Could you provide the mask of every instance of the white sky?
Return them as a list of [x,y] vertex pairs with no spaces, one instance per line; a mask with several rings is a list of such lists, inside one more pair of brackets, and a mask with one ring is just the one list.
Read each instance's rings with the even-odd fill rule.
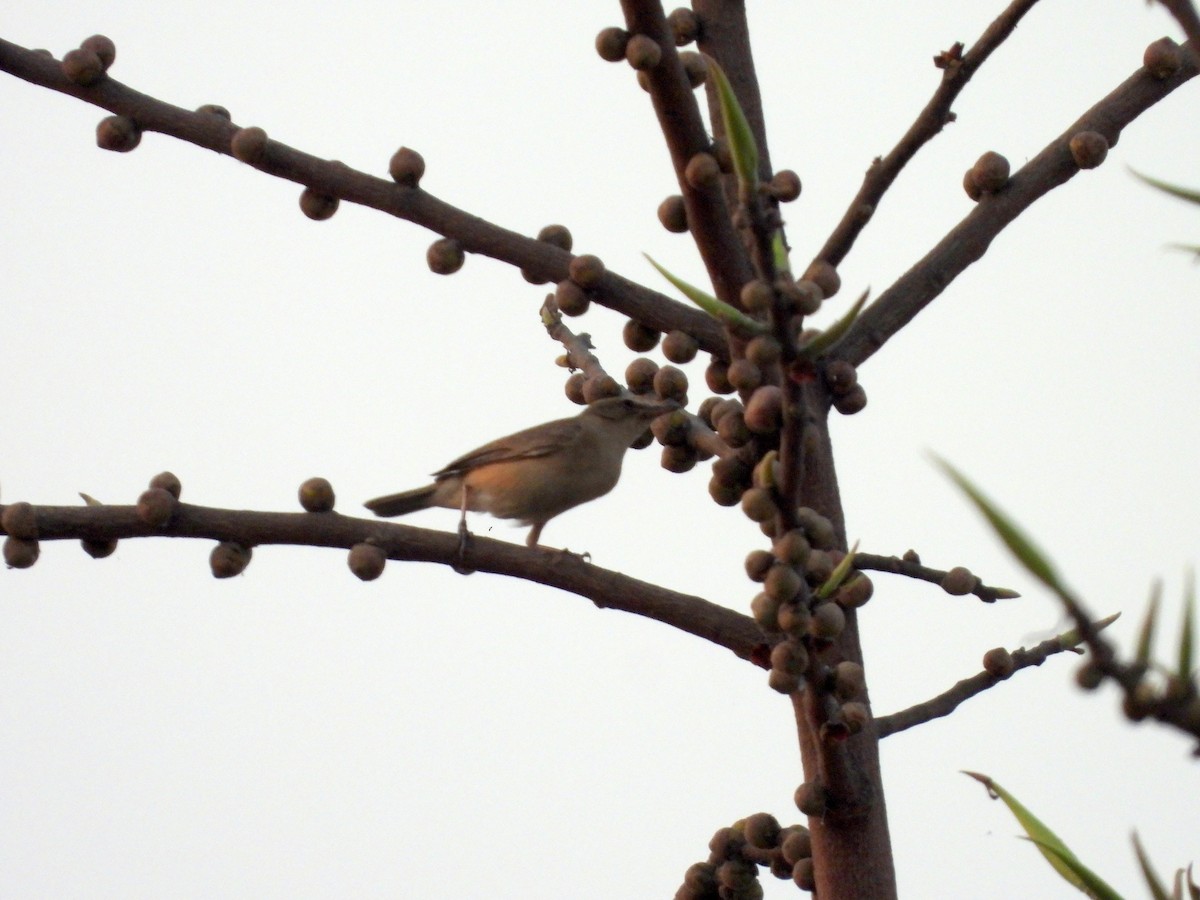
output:
[[[670,897],[717,827],[761,809],[796,822],[790,796],[801,775],[788,702],[766,688],[765,674],[698,640],[533,584],[393,562],[379,582],[359,584],[339,552],[261,547],[244,577],[217,583],[208,573],[206,542],[126,541],[108,561],[91,561],[74,542],[46,545],[34,569],[0,573],[0,897]],[[544,293],[501,264],[474,257],[451,279],[424,268],[428,232],[348,205],[324,224],[301,216],[295,186],[157,134],[126,156],[94,147],[98,109],[7,77],[0,77],[3,311],[0,339],[0,481],[5,501],[131,503],[156,471],[176,471],[194,504],[291,511],[302,479],[328,476],[347,514],[369,497],[415,485],[446,460],[498,434],[571,412],[536,312]],[[1126,166],[1195,186],[1200,132],[1191,85],[1133,124],[1099,170],[1082,174],[1022,217],[967,274],[861,372],[871,405],[834,427],[849,533],[873,553],[918,549],[932,566],[964,565],[1026,597],[992,607],[881,576],[862,621],[872,697],[879,714],[918,702],[975,672],[986,648],[1032,644],[1064,626],[1054,603],[1021,572],[925,457],[933,449],[959,466],[1026,524],[1098,613],[1127,612],[1111,633],[1130,646],[1152,578],[1164,576],[1172,642],[1184,570],[1196,562],[1200,486],[1195,467],[1200,271],[1165,244],[1200,240],[1200,215],[1134,182]],[[425,154],[429,192],[524,233],[560,221],[614,270],[661,288],[642,251],[696,283],[704,272],[688,240],[662,231],[654,208],[675,186],[647,100],[627,67],[602,63],[591,49],[595,31],[620,21],[617,4],[315,4],[267,11],[230,3],[28,3],[0,15],[0,37],[62,54],[96,31],[116,40],[115,79],[184,108],[216,102],[286,143],[381,175],[400,144]],[[1073,688],[1074,661],[1059,657],[964,706],[956,716],[886,740],[882,757],[902,896],[991,898],[1072,896],[960,768],[988,772],[1038,811],[1085,860],[1129,896],[1144,896],[1127,837],[1135,827],[1163,873],[1196,858],[1196,768],[1185,741],[1160,728],[1127,726],[1111,689],[1089,697]],[[752,17],[774,165],[799,171],[805,195],[786,211],[798,263],[824,241],[874,156],[888,151],[936,86],[935,52],[976,38],[1002,4],[760,2]],[[1040,5],[960,97],[955,123],[905,173],[841,270],[845,297],[884,289],[969,209],[960,174],[986,149],[1005,153],[1016,168],[1139,65],[1145,44],[1176,29],[1161,11],[1134,0]],[[615,493],[552,522],[544,540],[591,552],[597,563],[746,610],[752,593],[740,560],[762,542],[754,525],[707,500],[707,465],[682,478],[662,473],[652,452],[631,456]],[[600,310],[581,320],[613,374],[625,369],[619,317]],[[480,518],[475,530],[519,542],[523,531]],[[455,514],[431,510],[412,522],[449,530]],[[766,897],[795,897],[792,886],[766,878]],[[692,401],[705,396],[697,363]]]

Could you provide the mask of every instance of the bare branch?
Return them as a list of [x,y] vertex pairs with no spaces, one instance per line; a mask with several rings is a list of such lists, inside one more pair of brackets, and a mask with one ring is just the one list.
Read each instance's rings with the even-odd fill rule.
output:
[[924,257],[865,309],[833,355],[858,365],[871,356],[938,295],[965,269],[984,255],[992,240],[1017,216],[1052,189],[1068,181],[1080,171],[1068,147],[1071,138],[1084,130],[1098,133],[1115,145],[1122,129],[1147,110],[1197,74],[1198,69],[1194,53],[1188,53],[1180,69],[1161,81],[1142,67],[1063,132],[1015,174],[1001,192],[984,195],[974,209]]
[[1078,652],[1059,635],[1042,642],[1031,649],[1019,648],[1011,652],[1012,670],[1006,675],[994,674],[986,670],[958,682],[951,689],[924,702],[874,720],[878,737],[882,738],[952,713],[963,702],[991,688],[1010,677],[1013,672],[1032,666],[1039,666],[1050,656],[1067,651]]
[[1014,0],[1006,10],[994,20],[971,48],[963,55],[959,44],[935,58],[935,64],[943,70],[942,81],[930,100],[909,129],[886,157],[876,159],[867,172],[862,186],[816,258],[836,266],[844,259],[860,233],[872,217],[881,199],[909,160],[953,118],[950,110],[954,101],[973,75],[986,60],[1015,29],[1021,19],[1038,0]]
[[739,657],[763,665],[772,642],[749,617],[696,596],[676,592],[589,563],[577,554],[543,548],[531,548],[473,535],[462,558],[457,534],[346,516],[336,513],[288,513],[221,509],[178,503],[168,523],[160,529],[147,524],[137,515],[136,507],[113,505],[72,507],[32,506],[38,541],[77,539],[95,541],[156,537],[205,539],[234,542],[246,547],[277,544],[347,549],[363,542],[377,546],[392,560],[431,562],[522,578],[591,599],[598,607],[616,609],[653,619],[726,648]]
[[1189,42],[1194,46],[1200,45],[1200,16],[1191,0],[1158,0],[1166,8],[1177,21],[1185,33]]
[[[334,197],[367,206],[422,226],[459,242],[464,250],[509,263],[536,278],[554,283],[566,279],[572,254],[553,245],[507,230],[455,207],[418,188],[404,186],[353,169],[338,161],[324,160],[271,139],[263,158],[254,168]],[[106,76],[88,87],[67,80],[55,59],[0,39],[0,69],[28,81],[133,119],[141,130],[163,133],[224,155],[231,155],[230,144],[239,127],[221,116],[186,110],[141,93]],[[703,313],[609,271],[588,292],[594,300],[663,332],[679,328],[695,336],[705,351],[727,359],[727,342],[720,326]]]
[[[894,556],[884,556],[859,552],[855,556],[855,568],[861,570],[871,570],[901,575],[941,586],[949,572],[928,567],[916,560],[904,559]],[[990,586],[983,584],[981,579],[975,578],[976,584],[969,592],[985,602],[991,603],[1001,599],[1013,599],[1021,595],[1010,589]]]

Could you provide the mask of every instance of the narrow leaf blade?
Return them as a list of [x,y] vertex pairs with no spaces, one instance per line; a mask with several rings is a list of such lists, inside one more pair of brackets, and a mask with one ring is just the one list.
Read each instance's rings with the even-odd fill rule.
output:
[[1057,593],[1066,593],[1066,589],[1048,558],[1021,529],[994,504],[984,496],[980,490],[950,463],[935,455],[933,460],[943,471],[976,506],[1009,549],[1032,574]]
[[1136,832],[1134,832],[1132,840],[1137,858],[1145,880],[1154,900],[1171,900],[1170,895],[1157,874],[1143,848]]
[[747,119],[728,79],[720,65],[712,57],[705,56],[705,61],[716,86],[725,132],[728,139],[734,167],[739,183],[744,190],[752,189],[757,185],[759,156],[755,139]]
[[1152,586],[1151,594],[1146,613],[1139,635],[1136,651],[1136,661],[1143,665],[1148,665],[1150,661],[1153,647],[1153,639],[1162,592],[1162,584],[1161,580],[1156,579]]
[[854,323],[870,294],[869,287],[845,314],[828,329],[819,334],[806,344],[800,348],[800,352],[810,360],[814,360],[826,353],[839,343]]
[[677,289],[708,314],[734,328],[748,334],[761,334],[767,330],[767,325],[749,317],[734,307],[680,279],[659,264],[647,254],[643,254],[655,269]]

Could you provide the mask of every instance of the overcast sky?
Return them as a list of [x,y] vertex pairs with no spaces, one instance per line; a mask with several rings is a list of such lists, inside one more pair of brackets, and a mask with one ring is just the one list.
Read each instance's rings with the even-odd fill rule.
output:
[[[45,545],[34,569],[0,574],[0,897],[671,897],[715,829],[760,809],[797,822],[791,794],[801,777],[790,706],[758,670],[699,640],[534,584],[396,562],[373,584],[354,580],[340,551],[261,547],[242,578],[213,581],[206,542],[142,540],[94,562],[73,542]],[[297,485],[314,474],[331,479],[345,514],[369,497],[414,486],[451,458],[499,434],[572,412],[536,311],[545,293],[502,264],[475,257],[449,279],[425,268],[429,232],[349,205],[321,224],[299,214],[297,186],[158,134],[124,156],[95,148],[98,108],[0,76],[0,267],[5,285],[0,323],[0,487],[4,501],[131,503],[157,471],[174,470],[193,504],[293,511]],[[1132,125],[1101,169],[1083,173],[1022,216],[978,263],[860,372],[869,407],[833,426],[849,534],[874,554],[917,549],[931,566],[962,565],[1025,596],[992,607],[882,575],[861,620],[872,700],[880,715],[924,700],[977,671],[988,647],[1030,645],[1066,627],[1054,602],[1012,561],[927,458],[933,450],[963,469],[1034,533],[1097,613],[1126,612],[1111,633],[1131,647],[1152,579],[1162,576],[1171,653],[1184,575],[1200,547],[1197,410],[1200,270],[1168,243],[1200,241],[1197,210],[1138,185],[1127,168],[1197,185],[1196,86],[1186,86]],[[591,48],[596,30],[621,22],[617,3],[312,4],[278,8],[192,2],[26,4],[4,11],[0,37],[61,55],[97,31],[117,42],[114,78],[185,109],[214,102],[292,146],[381,175],[401,144],[425,155],[427,191],[524,234],[559,221],[614,271],[663,289],[642,251],[697,284],[705,275],[689,239],[662,231],[654,209],[676,186],[647,100],[627,66],[602,63]],[[1070,897],[1006,813],[958,770],[983,770],[1014,791],[1121,892],[1144,897],[1128,837],[1135,827],[1163,873],[1195,859],[1197,768],[1182,737],[1122,720],[1114,690],[1086,696],[1073,687],[1074,660],[1059,656],[965,705],[955,716],[885,740],[882,761],[902,897]],[[751,17],[774,165],[799,172],[805,193],[784,212],[800,265],[824,242],[874,157],[888,151],[938,84],[933,55],[981,33],[1002,4],[763,2]],[[1135,0],[1039,5],[960,97],[957,120],[905,172],[840,270],[845,290],[821,315],[830,320],[868,285],[879,294],[970,210],[961,173],[989,149],[1019,166],[1136,69],[1148,42],[1178,30],[1162,12]],[[754,592],[740,561],[763,541],[751,522],[708,501],[708,467],[668,476],[650,452],[631,454],[616,492],[551,522],[543,541],[592,553],[595,562],[745,611]],[[580,321],[613,374],[627,365],[619,316],[598,309]],[[480,516],[476,531],[519,542],[524,531]],[[411,523],[452,530],[456,514],[437,509]],[[767,876],[767,898],[796,895]],[[706,396],[697,362],[691,400]]]

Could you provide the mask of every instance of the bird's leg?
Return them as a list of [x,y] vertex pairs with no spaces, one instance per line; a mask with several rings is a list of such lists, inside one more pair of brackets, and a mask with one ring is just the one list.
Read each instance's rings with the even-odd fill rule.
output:
[[531,548],[536,547],[539,541],[541,532],[545,524],[544,522],[538,522],[533,524],[526,541],[527,546]]
[[466,514],[468,507],[468,485],[463,484],[461,490],[460,522],[458,528],[458,534],[459,540],[457,553],[458,557],[457,563],[453,568],[458,574],[472,574],[475,570],[469,567],[465,561],[465,557],[468,541],[471,536],[466,524]]

